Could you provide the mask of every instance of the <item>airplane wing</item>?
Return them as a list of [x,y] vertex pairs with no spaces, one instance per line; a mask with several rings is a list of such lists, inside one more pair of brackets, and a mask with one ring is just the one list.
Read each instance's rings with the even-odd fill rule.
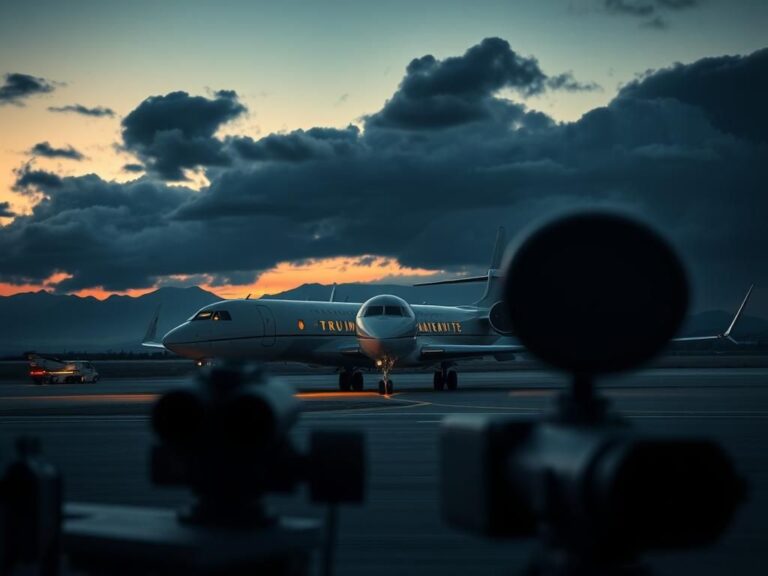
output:
[[157,327],[159,319],[160,305],[159,305],[148,327],[144,337],[141,343],[141,345],[145,347],[166,349],[162,343],[157,341]]
[[425,360],[441,360],[467,358],[477,358],[485,356],[503,356],[525,351],[525,347],[521,345],[427,345],[421,348],[421,358]]
[[730,324],[723,333],[716,335],[674,338],[669,342],[676,343],[699,342],[708,341],[716,341],[724,339],[727,339],[734,343],[738,343],[731,335],[733,330],[741,316],[754,288],[754,283],[749,288],[742,302],[734,316]]

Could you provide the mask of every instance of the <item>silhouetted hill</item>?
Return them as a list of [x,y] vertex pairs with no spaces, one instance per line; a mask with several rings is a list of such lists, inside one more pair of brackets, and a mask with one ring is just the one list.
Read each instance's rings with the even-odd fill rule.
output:
[[69,350],[89,351],[122,350],[147,351],[140,346],[140,342],[157,307],[162,306],[158,331],[161,334],[182,322],[200,308],[212,302],[220,300],[218,296],[197,287],[185,288],[166,287],[140,297],[112,296],[102,301],[95,298],[53,294],[43,291],[0,297],[0,317],[2,324],[0,331],[0,355],[18,354],[30,350],[63,352]]
[[[456,305],[471,304],[482,297],[485,287],[484,283],[415,287],[407,285],[350,283],[337,285],[335,300],[342,302],[346,301],[361,303],[378,294],[391,294],[401,297],[410,303],[417,304],[425,303],[440,305]],[[332,290],[332,286],[315,283],[302,285],[293,289],[273,295],[263,295],[264,299],[279,299],[325,301],[329,299]]]

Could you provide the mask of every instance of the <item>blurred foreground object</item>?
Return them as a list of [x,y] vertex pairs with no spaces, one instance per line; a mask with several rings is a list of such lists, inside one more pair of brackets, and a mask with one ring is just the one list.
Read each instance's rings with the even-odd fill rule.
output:
[[683,266],[669,245],[649,228],[621,216],[600,213],[573,215],[547,225],[532,234],[516,250],[506,269],[504,296],[510,324],[523,345],[546,362],[573,375],[571,387],[560,395],[553,413],[540,421],[477,415],[454,415],[444,421],[441,442],[443,516],[451,525],[490,537],[540,537],[543,552],[534,561],[530,573],[548,575],[641,574],[647,570],[638,560],[643,552],[654,549],[678,549],[709,545],[723,533],[744,496],[745,488],[725,451],[712,441],[682,438],[656,438],[635,434],[626,422],[607,412],[607,402],[594,392],[594,376],[634,368],[657,354],[676,333],[687,309],[688,287]]
[[30,437],[21,437],[17,440],[15,460],[8,465],[0,481],[0,573],[4,575],[20,569],[26,574],[53,575],[58,571],[62,505],[62,479],[57,469],[43,460],[38,439]]
[[[299,415],[299,404],[288,385],[266,377],[257,367],[228,365],[200,372],[192,386],[165,393],[153,407],[152,426],[158,440],[151,450],[151,478],[156,485],[188,487],[194,496],[189,506],[178,510],[76,503],[66,504],[60,549],[74,571],[90,574],[240,574],[307,575],[311,556],[325,540],[324,573],[331,573],[336,507],[339,503],[358,503],[364,499],[365,460],[363,435],[355,432],[316,431],[310,434],[308,451],[299,450],[290,435]],[[5,548],[1,551],[17,565],[28,560],[42,565],[44,550],[37,541],[47,542],[48,534],[27,518],[41,507],[30,498],[12,500],[14,514],[6,513],[5,534],[30,534],[28,546],[10,557],[7,553],[18,548]],[[294,492],[300,484],[306,484],[312,501],[329,505],[328,535],[317,519],[284,518],[270,511],[263,502],[265,494]],[[17,492],[33,494],[40,482],[26,473]],[[60,526],[52,507],[44,522]]]

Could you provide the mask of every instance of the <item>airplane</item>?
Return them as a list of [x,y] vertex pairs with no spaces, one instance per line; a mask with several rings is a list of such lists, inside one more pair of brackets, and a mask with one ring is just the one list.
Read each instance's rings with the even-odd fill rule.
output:
[[[213,359],[248,360],[267,362],[295,362],[339,368],[338,385],[341,391],[361,391],[364,387],[363,369],[375,367],[382,373],[377,387],[380,395],[391,395],[395,390],[390,374],[394,368],[434,366],[433,390],[457,390],[458,384],[457,361],[490,356],[499,361],[511,360],[525,348],[514,340],[500,294],[501,284],[500,266],[506,245],[504,228],[499,228],[490,267],[485,275],[421,283],[415,286],[486,282],[484,295],[472,305],[448,306],[410,304],[398,296],[386,294],[377,295],[362,303],[335,302],[335,287],[329,301],[260,300],[244,299],[225,300],[206,306],[157,341],[158,309],[147,330],[142,345],[171,351],[181,356],[194,359],[201,365]],[[751,294],[751,287],[728,329],[721,335],[689,338],[684,341],[701,341],[728,338]]]

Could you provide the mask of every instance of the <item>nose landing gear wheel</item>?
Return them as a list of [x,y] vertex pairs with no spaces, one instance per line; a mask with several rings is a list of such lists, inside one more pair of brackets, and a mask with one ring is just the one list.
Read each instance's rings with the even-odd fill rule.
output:
[[351,378],[351,388],[355,391],[362,391],[364,387],[364,378],[363,373],[358,370],[353,372]]
[[443,391],[445,384],[445,382],[442,371],[439,370],[434,372],[433,383],[433,387],[435,391]]
[[380,395],[389,395],[393,394],[393,381],[390,379],[386,380],[380,380],[378,384],[378,391]]

